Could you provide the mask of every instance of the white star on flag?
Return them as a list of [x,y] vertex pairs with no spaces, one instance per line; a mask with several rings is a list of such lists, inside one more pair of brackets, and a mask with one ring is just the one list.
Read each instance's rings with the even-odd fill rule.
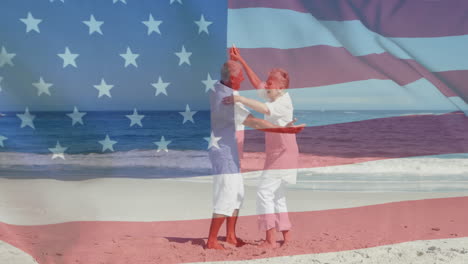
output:
[[208,92],[210,90],[215,91],[214,86],[214,85],[217,81],[218,80],[213,80],[208,72],[207,78],[206,80],[202,80],[202,83],[206,84],[205,85],[205,92]]
[[6,64],[11,65],[9,66],[14,66],[14,65],[11,60],[17,55],[14,53],[8,53],[3,45],[2,48],[0,55],[0,67],[2,67]]
[[125,67],[126,67],[131,64],[135,66],[135,67],[139,67],[138,66],[136,62],[136,58],[140,57],[139,56],[139,54],[133,53],[129,47],[128,46],[125,54],[118,54],[125,59]]
[[136,108],[135,107],[133,114],[131,115],[127,115],[125,116],[131,120],[130,128],[131,127],[136,124],[139,125],[141,127],[143,127],[141,121],[144,117],[144,115],[139,115]]
[[50,150],[53,154],[51,159],[60,158],[62,158],[64,161],[65,159],[64,153],[68,147],[62,147],[60,144],[58,140],[54,148],[49,148],[49,152]]
[[35,19],[29,11],[26,18],[21,18],[20,21],[26,24],[26,33],[27,33],[32,30],[36,31],[36,32],[40,33],[40,31],[38,25],[42,20],[40,19]]
[[215,147],[219,149],[220,148],[218,144],[218,141],[221,140],[221,137],[215,137],[214,133],[212,132],[211,131],[211,136],[209,137],[204,137],[205,140],[209,143],[208,148],[209,150],[211,147]]
[[106,151],[108,149],[113,152],[114,151],[113,146],[113,145],[117,143],[117,141],[111,140],[108,135],[107,133],[106,136],[104,140],[99,141],[99,142],[102,146],[102,152]]
[[174,3],[175,2],[179,2],[177,3],[182,4],[182,0],[170,0],[170,4]]
[[110,85],[106,84],[105,80],[103,79],[102,79],[100,84],[98,85],[94,85],[95,88],[98,89],[99,92],[98,97],[99,98],[104,95],[109,96],[107,97],[111,98],[110,90],[112,89],[114,85]]
[[159,34],[161,34],[160,30],[159,29],[159,25],[163,22],[159,20],[154,20],[154,19],[151,13],[149,16],[149,17],[148,21],[142,21],[142,23],[146,25],[148,28],[147,34],[150,35],[153,31]]
[[121,2],[125,4],[126,4],[126,0],[113,0],[113,2],[114,4],[120,1]]
[[190,61],[189,58],[192,54],[191,52],[187,52],[185,49],[184,45],[183,44],[181,51],[182,52],[178,52],[174,53],[179,57],[179,66],[183,64],[184,63],[188,63],[186,64],[190,65]]
[[168,82],[163,82],[161,76],[159,76],[158,81],[157,83],[152,83],[151,85],[155,88],[156,88],[155,96],[159,95],[161,93],[165,94],[167,97],[167,93],[166,89],[170,83]]
[[42,77],[41,76],[39,82],[31,84],[34,86],[38,89],[38,96],[39,96],[44,93],[50,96],[51,95],[49,89],[53,84],[51,83],[45,83]]
[[206,21],[203,15],[202,13],[200,20],[198,21],[194,21],[197,25],[199,28],[199,29],[198,33],[201,34],[201,32],[207,32],[205,33],[209,34],[208,30],[208,26],[212,24],[214,22]]
[[65,50],[65,52],[61,54],[56,54],[64,60],[63,64],[63,68],[64,68],[69,65],[71,65],[77,68],[75,60],[79,55],[80,54],[75,54],[71,53],[68,47],[66,47]]
[[95,32],[99,33],[99,34],[103,35],[103,34],[100,27],[105,22],[101,21],[96,21],[93,15],[92,13],[89,21],[81,21],[89,27],[89,35],[90,35]]
[[[56,0],[50,0],[50,2],[54,2]],[[63,3],[64,3],[64,0],[59,0]]]
[[35,115],[31,115],[29,111],[28,107],[26,107],[25,112],[24,114],[17,114],[17,117],[21,119],[21,128],[26,127],[24,126],[29,126],[34,129],[35,129],[35,127],[33,121],[35,119]]
[[183,122],[183,124],[188,121],[192,121],[190,122],[194,123],[193,116],[193,115],[198,112],[196,111],[190,111],[190,108],[188,104],[187,103],[185,112],[178,112],[184,117]]
[[158,142],[154,142],[158,147],[157,152],[164,151],[168,152],[168,148],[167,147],[169,143],[170,145],[171,141],[166,141],[164,137],[165,136],[162,136],[160,141]]
[[3,147],[4,147],[4,145],[3,141],[7,140],[8,138],[4,136],[0,135],[0,146]]
[[82,117],[88,113],[84,112],[79,112],[76,106],[75,105],[73,112],[74,113],[70,113],[66,115],[72,118],[72,125],[73,127],[76,123],[80,123],[82,125],[84,124],[82,118]]

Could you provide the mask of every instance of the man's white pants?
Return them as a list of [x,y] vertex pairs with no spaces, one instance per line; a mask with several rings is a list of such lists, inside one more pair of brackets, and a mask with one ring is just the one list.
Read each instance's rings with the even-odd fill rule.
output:
[[232,216],[234,210],[241,208],[244,198],[244,191],[243,176],[239,173],[235,173],[231,174],[219,174],[213,176],[213,205],[215,214],[221,214],[227,216]]
[[261,231],[265,231],[274,228],[278,231],[290,230],[291,226],[287,211],[285,192],[286,185],[286,181],[280,178],[270,177],[261,177],[257,190],[257,206],[258,222],[258,226]]

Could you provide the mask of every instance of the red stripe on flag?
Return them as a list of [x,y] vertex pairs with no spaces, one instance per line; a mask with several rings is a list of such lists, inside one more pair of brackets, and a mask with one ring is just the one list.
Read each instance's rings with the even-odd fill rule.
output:
[[[439,115],[420,115],[393,117],[313,127],[306,127],[303,132],[297,134],[297,141],[300,151],[298,168],[309,168],[358,163],[367,161],[394,158],[455,153],[468,153],[468,118],[461,112]],[[245,130],[244,156],[241,163],[243,172],[248,171],[262,170],[265,158],[263,132],[254,130]],[[285,165],[284,169],[291,169]]]
[[[400,59],[396,58],[388,53],[376,54],[372,54],[361,56],[354,56],[342,47],[334,47],[322,45],[293,49],[277,49],[269,48],[247,49],[249,48],[239,49],[242,55],[252,68],[262,79],[266,79],[267,74],[272,67],[280,67],[288,70],[291,76],[290,88],[304,88],[338,84],[342,83],[372,79],[391,80],[400,85],[406,85],[419,79],[425,78],[438,88],[446,97],[455,96],[460,96],[458,92],[455,92],[424,67],[414,60]],[[242,90],[255,89],[247,82],[242,83]],[[442,73],[442,77],[449,76],[452,80],[454,74],[446,75]],[[463,74],[456,74],[457,80],[465,80],[458,77]],[[460,71],[466,75],[467,71]]]
[[373,31],[385,36],[396,37],[437,37],[463,35],[468,34],[468,18],[466,14],[468,11],[468,1],[464,0],[451,0],[449,4],[445,1],[382,0],[371,1],[365,0],[356,0],[352,1],[346,0],[290,0],[286,1],[282,0],[229,0],[229,9],[264,7],[280,9],[287,9],[305,13],[310,13],[315,17],[320,20],[344,21],[349,20],[360,20],[367,27]]
[[[104,221],[74,222],[36,226],[19,226],[0,223],[0,239],[32,255],[40,264],[73,263],[137,263],[141,264],[158,263],[174,263],[204,261],[241,260],[279,256],[343,251],[420,240],[444,239],[468,236],[468,210],[464,210],[468,205],[468,197],[433,199],[399,202],[352,208],[290,213],[292,223],[294,240],[290,246],[271,251],[257,248],[253,245],[227,251],[205,250],[203,248],[211,219],[182,221],[152,222],[120,222]],[[263,236],[257,229],[257,216],[245,216],[238,219],[238,235],[253,244]]]
[[452,90],[456,93],[456,96],[460,96],[464,101],[468,103],[468,71],[466,70],[460,70],[456,71],[452,71],[438,72],[433,73],[435,76],[443,82]]
[[[379,54],[373,54],[362,56],[354,56],[347,50],[343,47],[334,47],[321,45],[302,48],[292,49],[280,49],[266,48],[250,49],[246,48],[240,49],[242,55],[256,73],[262,74],[265,80],[267,72],[273,67],[280,67],[288,70],[291,75],[291,87],[296,88],[311,87],[329,85],[362,80],[373,79],[378,79],[385,80],[390,79],[402,85],[410,83],[422,77],[410,66],[406,60],[398,59],[387,53]],[[246,87],[252,89],[250,85]]]

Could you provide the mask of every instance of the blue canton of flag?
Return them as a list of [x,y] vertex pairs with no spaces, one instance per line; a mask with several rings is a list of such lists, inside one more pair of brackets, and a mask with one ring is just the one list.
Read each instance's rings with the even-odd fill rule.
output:
[[[183,1],[179,0],[155,1],[89,1],[7,0],[0,4],[0,24],[2,35],[0,42],[0,114],[0,150],[7,161],[0,169],[2,176],[21,173],[22,177],[77,177],[85,166],[88,171],[98,170],[101,176],[124,176],[126,171],[137,177],[168,177],[197,175],[209,173],[210,167],[209,160],[195,169],[190,162],[170,164],[176,160],[171,155],[184,153],[188,150],[206,152],[208,144],[203,138],[210,136],[209,105],[209,92],[219,77],[219,69],[226,57],[227,2],[221,1]],[[90,157],[99,153],[108,153],[106,161],[100,164]],[[133,164],[126,159],[129,155],[148,157]],[[34,174],[27,176],[28,166],[39,165]],[[68,171],[55,174],[53,168]],[[119,172],[109,169],[120,165]],[[18,158],[19,153],[30,153]],[[15,173],[10,169],[16,165]]]

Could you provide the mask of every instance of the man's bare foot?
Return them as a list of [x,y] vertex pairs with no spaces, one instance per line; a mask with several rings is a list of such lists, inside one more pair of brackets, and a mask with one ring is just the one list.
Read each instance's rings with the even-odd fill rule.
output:
[[263,248],[277,248],[277,246],[276,242],[263,241],[262,243],[258,245],[258,247]]
[[208,241],[206,247],[206,249],[212,249],[221,250],[225,250],[225,248],[220,244],[219,243],[219,242],[215,240],[216,241]]
[[242,239],[234,237],[235,238],[228,238],[227,237],[226,242],[236,246],[237,247],[241,247],[245,245],[246,244]]

